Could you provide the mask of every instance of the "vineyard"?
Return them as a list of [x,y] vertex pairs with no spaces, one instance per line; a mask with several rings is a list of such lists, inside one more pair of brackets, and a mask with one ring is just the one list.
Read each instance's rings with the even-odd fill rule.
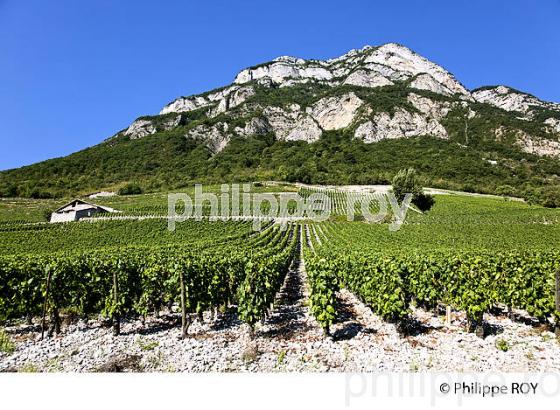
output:
[[342,286],[354,293],[377,314],[390,321],[400,323],[406,322],[410,312],[409,306],[414,303],[433,310],[440,304],[448,305],[456,309],[466,311],[469,331],[482,332],[483,314],[497,304],[506,305],[509,311],[513,308],[523,309],[543,323],[550,319],[557,324],[560,318],[556,303],[556,273],[560,271],[560,252],[556,250],[528,251],[494,251],[424,250],[416,249],[410,253],[396,246],[387,250],[371,250],[367,245],[375,242],[375,236],[359,235],[360,228],[328,224],[321,226],[313,226],[306,252],[306,262],[312,289],[313,312],[326,330],[335,319],[334,292]]
[[[324,339],[333,337],[332,328],[342,320],[341,291],[353,296],[374,315],[395,327],[402,338],[415,332],[417,308],[438,315],[441,310],[466,314],[465,331],[484,337],[484,317],[499,308],[512,318],[514,311],[522,311],[538,323],[558,332],[560,320],[558,280],[560,261],[558,212],[498,200],[440,196],[434,211],[427,214],[412,213],[401,231],[391,232],[387,227],[390,220],[377,224],[345,221],[348,201],[340,192],[330,192],[334,213],[327,222],[302,221],[289,223],[286,230],[270,221],[255,233],[249,221],[183,221],[174,232],[168,231],[165,220],[123,220],[53,224],[2,222],[0,228],[0,320],[8,326],[15,323],[36,323],[35,331],[43,337],[64,334],[63,318],[70,314],[84,319],[101,317],[117,337],[121,332],[121,324],[137,318],[142,321],[161,312],[173,312],[182,340],[190,337],[192,324],[215,320],[225,314],[232,315],[256,338],[260,327],[277,313],[279,295],[290,281],[299,280],[309,315],[322,330]],[[301,191],[305,198],[316,191]]]
[[0,310],[3,320],[25,316],[29,318],[49,312],[51,317],[51,332],[60,332],[60,311],[74,309],[83,315],[102,314],[112,319],[116,335],[119,333],[119,318],[126,314],[146,315],[177,303],[181,306],[183,331],[185,336],[189,325],[186,313],[201,313],[206,310],[227,307],[235,301],[240,318],[252,326],[266,314],[293,259],[297,245],[297,226],[293,225],[287,230],[281,230],[274,225],[257,235],[252,235],[245,223],[201,223],[191,223],[191,238],[197,236],[200,229],[205,228],[214,239],[203,238],[171,246],[139,246],[87,251],[67,252],[50,256],[24,255],[1,257],[0,262]]

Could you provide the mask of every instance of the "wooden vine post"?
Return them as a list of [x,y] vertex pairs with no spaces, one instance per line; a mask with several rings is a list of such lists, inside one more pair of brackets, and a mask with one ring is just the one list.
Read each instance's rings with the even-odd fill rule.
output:
[[181,299],[181,318],[182,328],[181,339],[185,339],[187,336],[188,326],[187,322],[186,305],[186,291],[184,277],[184,273],[182,269],[180,271],[180,277]]
[[556,333],[556,336],[560,337],[560,322],[559,324],[560,318],[560,269],[556,271],[556,319],[554,325],[554,333]]
[[45,339],[44,338],[45,329],[46,323],[46,316],[49,294],[50,290],[50,286],[52,275],[53,268],[50,268],[47,275],[46,284],[45,294],[42,313],[41,330],[41,340]]
[[120,335],[120,319],[118,309],[118,282],[117,271],[115,268],[113,271],[113,294],[114,310],[112,319],[113,321],[113,335],[116,336]]

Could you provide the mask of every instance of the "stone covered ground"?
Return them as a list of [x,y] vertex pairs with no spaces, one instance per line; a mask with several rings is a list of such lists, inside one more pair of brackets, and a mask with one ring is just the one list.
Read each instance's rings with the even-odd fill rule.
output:
[[411,336],[399,336],[395,326],[380,319],[345,289],[338,293],[338,309],[340,317],[327,337],[309,312],[304,265],[288,273],[272,315],[258,326],[252,339],[247,327],[232,314],[223,314],[215,319],[205,313],[204,324],[196,319],[189,329],[189,338],[180,341],[180,314],[168,313],[146,319],[145,325],[139,320],[122,321],[122,335],[114,338],[111,328],[101,321],[91,320],[87,323],[82,320],[64,325],[62,335],[39,340],[39,326],[20,325],[8,327],[7,332],[17,345],[13,354],[0,353],[0,371],[90,372],[94,371],[117,372],[123,371],[166,372],[412,372],[422,371],[497,372],[560,371],[560,343],[546,326],[533,323],[520,312],[513,320],[501,313],[485,315],[487,336],[483,339],[464,331],[465,317],[461,312],[452,312],[450,324],[446,324],[444,311],[435,314],[416,308],[413,313],[417,321]]

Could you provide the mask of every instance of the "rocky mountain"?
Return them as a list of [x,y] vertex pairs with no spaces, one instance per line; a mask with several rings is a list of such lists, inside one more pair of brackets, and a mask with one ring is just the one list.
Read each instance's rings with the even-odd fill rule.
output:
[[[226,179],[232,172],[231,161],[238,170],[254,169],[247,175],[260,175],[267,165],[260,162],[264,154],[277,149],[299,147],[297,153],[302,155],[336,137],[355,147],[360,146],[363,153],[388,145],[386,141],[415,140],[414,144],[436,145],[447,150],[466,149],[484,163],[501,164],[513,185],[522,171],[527,175],[527,165],[512,165],[511,160],[537,163],[539,157],[554,161],[560,159],[560,104],[542,101],[533,96],[505,86],[497,86],[468,90],[447,70],[399,44],[391,43],[376,47],[368,46],[325,61],[283,56],[272,61],[242,70],[236,75],[232,84],[203,94],[177,98],[162,108],[158,115],[140,117],[127,128],[100,144],[75,157],[97,155],[101,164],[125,151],[129,162],[140,155],[143,159],[133,174],[123,179],[149,178],[151,171],[158,173],[171,162],[188,170],[189,178],[198,178],[201,174],[192,170],[192,164],[209,170],[227,156],[229,163],[213,175],[218,179]],[[290,164],[289,158],[280,163],[291,169],[284,173],[296,179],[305,158],[297,164]],[[559,172],[538,170],[540,180],[543,184]],[[250,160],[237,161],[254,145],[259,145]],[[310,172],[323,173],[317,159],[313,159]],[[162,152],[176,152],[176,160],[161,159]],[[114,180],[101,177],[104,184],[120,182],[120,176]],[[279,177],[284,176],[268,170],[264,175]],[[7,185],[5,173],[1,173],[0,184]],[[16,179],[22,173],[16,170],[10,173]],[[430,170],[432,179],[438,178],[437,171]],[[146,155],[148,145],[155,151]],[[51,177],[55,179],[60,175],[51,171]]]
[[[516,114],[525,121],[536,121],[546,135],[529,133],[520,128],[508,131],[517,133],[516,142],[524,151],[540,155],[560,156],[560,104],[548,103],[505,86],[487,87],[470,92],[447,70],[401,45],[392,43],[376,47],[367,46],[331,60],[321,61],[284,56],[267,63],[241,70],[231,85],[205,94],[178,98],[164,107],[159,114],[167,119],[141,117],[122,133],[133,139],[187,124],[184,137],[204,142],[214,153],[221,151],[233,136],[258,135],[272,133],[279,140],[316,142],[325,131],[348,131],[354,138],[371,143],[386,139],[395,139],[426,135],[444,139],[450,138],[443,122],[450,112],[457,109],[468,111],[467,118],[474,118],[477,114],[476,103],[488,104]],[[381,107],[371,97],[379,89],[386,91],[394,88],[402,89],[401,100],[388,107]],[[298,93],[276,104],[260,97],[264,94],[278,94],[278,89],[305,89],[307,98],[302,102]],[[205,117],[210,121],[203,124],[183,122],[183,114],[194,112]],[[497,139],[506,129],[496,128]],[[548,118],[540,118],[539,114],[548,113]],[[290,94],[285,90],[282,95]]]

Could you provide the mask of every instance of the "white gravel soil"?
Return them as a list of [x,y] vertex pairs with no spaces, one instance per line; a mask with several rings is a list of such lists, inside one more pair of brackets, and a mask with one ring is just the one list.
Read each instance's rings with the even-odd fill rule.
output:
[[63,327],[63,335],[39,341],[38,326],[9,326],[6,331],[17,346],[12,354],[0,353],[0,371],[88,372],[95,371],[192,372],[407,372],[425,371],[442,372],[535,372],[560,370],[560,344],[553,334],[544,328],[511,320],[504,316],[484,315],[490,334],[484,340],[464,331],[465,317],[461,312],[453,312],[451,326],[445,326],[445,317],[414,308],[413,315],[420,322],[416,335],[400,337],[394,325],[383,321],[345,289],[338,293],[340,318],[331,330],[331,336],[325,336],[315,320],[308,314],[304,265],[288,274],[272,315],[264,323],[258,325],[254,337],[250,338],[247,326],[238,321],[234,314],[223,315],[215,321],[207,312],[204,324],[196,320],[189,328],[189,338],[180,341],[179,314],[166,314],[159,318],[150,317],[143,326],[140,320],[122,321],[122,335],[113,337],[111,328],[103,326],[100,321],[80,322]]

